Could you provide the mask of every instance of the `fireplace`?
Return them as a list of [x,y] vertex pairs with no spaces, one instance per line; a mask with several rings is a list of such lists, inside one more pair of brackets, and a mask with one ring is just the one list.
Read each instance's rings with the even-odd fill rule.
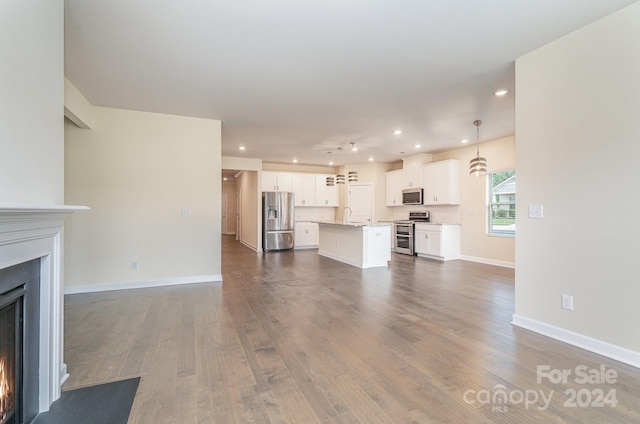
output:
[[[25,205],[0,203],[0,313],[4,314],[0,340],[0,353],[4,358],[3,372],[6,377],[0,379],[0,384],[8,395],[1,400],[5,416],[0,422],[30,423],[39,412],[47,411],[52,402],[60,398],[60,388],[68,376],[63,359],[63,343],[62,248],[62,231],[65,218],[74,212],[89,210],[85,207],[58,205]],[[11,419],[11,409],[15,410]]]
[[22,296],[15,298],[9,293],[10,299],[0,303],[0,424],[12,424],[22,422],[21,410],[22,406],[22,350]]
[[0,424],[19,424],[31,422],[39,412],[38,405],[39,381],[39,326],[35,324],[39,323],[40,258],[0,270]]

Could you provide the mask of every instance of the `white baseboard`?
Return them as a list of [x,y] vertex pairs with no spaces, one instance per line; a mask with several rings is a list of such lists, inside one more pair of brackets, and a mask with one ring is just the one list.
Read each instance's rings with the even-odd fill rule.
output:
[[222,282],[222,275],[218,274],[219,275],[196,276],[179,278],[174,278],[149,281],[139,281],[119,283],[76,286],[64,287],[64,294],[74,294],[98,292],[106,291],[121,290],[167,286],[189,284],[213,282]]
[[515,269],[515,263],[511,262],[495,260],[491,259],[477,257],[462,255],[461,254],[460,259],[463,260],[481,263],[514,269]]
[[66,363],[62,363],[61,367],[60,368],[60,388],[66,382],[69,377],[67,365]]
[[640,368],[640,352],[633,351],[619,346],[561,328],[535,320],[514,314],[512,320],[512,325],[518,326],[569,344],[638,368]]
[[239,242],[252,250],[258,253],[259,253],[263,250],[257,248],[257,247],[250,244],[242,240],[239,240]]

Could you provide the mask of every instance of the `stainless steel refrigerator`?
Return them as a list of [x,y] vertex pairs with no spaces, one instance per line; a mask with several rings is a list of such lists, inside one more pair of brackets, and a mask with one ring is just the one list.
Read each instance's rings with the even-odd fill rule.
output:
[[294,206],[294,194],[289,192],[262,192],[263,236],[262,246],[264,252],[279,250],[289,250],[294,248],[294,225],[295,221],[294,216],[295,211]]

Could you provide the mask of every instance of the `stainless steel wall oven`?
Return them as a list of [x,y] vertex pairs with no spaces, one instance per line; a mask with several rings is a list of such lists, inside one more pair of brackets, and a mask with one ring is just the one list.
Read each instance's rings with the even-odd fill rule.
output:
[[415,229],[415,222],[430,222],[430,211],[410,211],[408,220],[398,220],[394,222],[394,251],[401,254],[415,255],[414,237]]
[[406,221],[396,221],[394,227],[394,252],[401,253],[410,255],[414,255],[414,223]]

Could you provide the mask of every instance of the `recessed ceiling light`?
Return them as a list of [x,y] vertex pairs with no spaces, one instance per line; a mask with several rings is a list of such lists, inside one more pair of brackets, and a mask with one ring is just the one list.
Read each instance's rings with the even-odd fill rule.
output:
[[299,161],[297,159],[293,159],[292,161],[293,163],[297,163]]
[[466,143],[470,140],[466,139],[463,139],[462,138],[461,143]]
[[329,165],[333,165],[333,161],[329,161],[328,165],[329,163]]
[[420,144],[416,144],[415,143],[414,148],[418,149],[422,146]]
[[239,146],[239,150],[244,151],[246,149],[245,146]]
[[223,180],[226,181],[227,181],[227,177],[224,177]]
[[369,157],[369,161],[373,161],[375,159],[373,157]]
[[393,134],[398,135],[402,134],[402,131],[399,129],[398,129],[394,131]]
[[507,89],[499,89],[494,92],[494,95],[500,97],[505,95],[510,91]]

